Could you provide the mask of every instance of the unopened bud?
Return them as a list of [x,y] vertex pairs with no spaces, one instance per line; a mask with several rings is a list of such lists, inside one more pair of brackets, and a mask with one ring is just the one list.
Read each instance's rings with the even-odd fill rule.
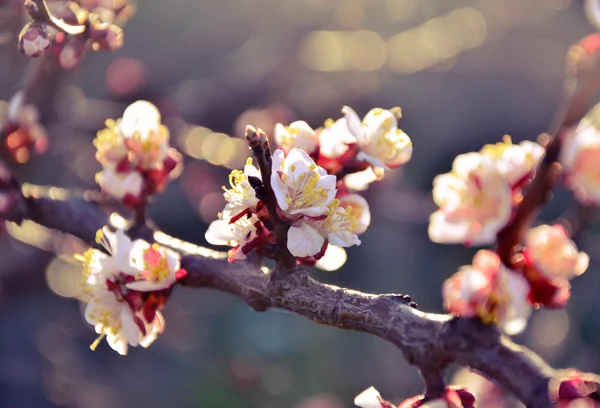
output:
[[121,28],[113,24],[103,23],[98,23],[91,26],[90,31],[90,36],[93,49],[104,49],[109,51],[113,51],[123,46],[123,32]]
[[255,148],[261,146],[263,146],[267,139],[265,132],[260,129],[255,129],[252,125],[247,125],[245,129],[245,134],[246,140],[251,148]]
[[30,57],[35,58],[40,57],[51,45],[46,25],[36,21],[34,21],[27,24],[23,29],[19,35],[19,39],[18,48],[20,52]]
[[67,43],[63,47],[60,51],[58,57],[58,63],[63,69],[72,70],[76,68],[81,60],[85,51],[86,43],[78,36],[76,37],[71,37]]

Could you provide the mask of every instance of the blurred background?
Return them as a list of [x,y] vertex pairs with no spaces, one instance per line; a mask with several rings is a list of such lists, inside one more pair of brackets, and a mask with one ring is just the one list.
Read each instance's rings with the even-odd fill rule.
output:
[[[469,264],[476,249],[432,244],[427,237],[428,216],[435,209],[431,197],[432,177],[448,171],[455,156],[512,135],[514,141],[533,140],[548,128],[563,93],[564,55],[570,45],[595,30],[585,16],[582,0],[181,0],[157,1],[139,0],[136,14],[125,27],[125,46],[116,52],[89,53],[76,71],[52,76],[49,92],[37,94],[49,142],[47,153],[37,156],[15,155],[19,177],[31,183],[81,189],[95,188],[93,175],[100,170],[91,141],[106,119],[119,117],[128,103],[144,98],[158,105],[171,132],[172,144],[186,155],[185,172],[151,205],[151,216],[165,232],[204,246],[204,232],[224,203],[221,189],[231,168],[241,167],[249,151],[240,137],[246,123],[271,131],[275,123],[302,119],[317,128],[328,118],[339,118],[342,105],[351,105],[361,116],[373,107],[402,106],[404,116],[399,125],[413,139],[413,160],[367,190],[373,218],[360,246],[348,250],[349,262],[335,274],[314,270],[314,278],[366,292],[409,293],[423,311],[442,312],[440,286],[461,265]],[[255,314],[243,302],[223,293],[177,288],[164,311],[168,328],[149,349],[131,349],[127,357],[120,356],[103,343],[94,353],[88,349],[96,334],[83,320],[77,297],[79,272],[71,257],[85,248],[75,240],[26,222],[22,227],[5,224],[0,237],[0,408],[56,407],[117,408],[131,406],[220,408],[350,408],[355,395],[374,384],[387,399],[399,401],[423,391],[419,376],[394,346],[368,335],[321,326],[280,310]],[[560,218],[572,223],[578,245],[592,257],[588,272],[573,282],[573,296],[565,311],[536,310],[525,333],[516,337],[555,366],[600,372],[600,290],[599,227],[587,209],[584,214],[566,191],[558,191],[541,217],[546,222]],[[17,88],[29,60],[17,53],[12,20],[0,17],[0,99],[7,101]],[[483,407],[512,407],[515,403],[493,392]],[[471,384],[475,392],[488,386],[461,370],[456,381]],[[6,17],[14,2],[5,1],[0,16]],[[583,218],[587,226],[581,231],[577,225]]]

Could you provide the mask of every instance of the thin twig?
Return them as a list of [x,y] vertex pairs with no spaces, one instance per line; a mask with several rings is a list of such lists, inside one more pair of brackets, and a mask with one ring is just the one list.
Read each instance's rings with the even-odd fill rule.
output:
[[513,257],[522,240],[525,233],[532,223],[544,204],[548,201],[554,188],[559,180],[562,172],[562,168],[559,162],[560,153],[563,143],[569,132],[573,131],[573,127],[585,116],[591,100],[600,87],[600,56],[596,55],[591,57],[594,64],[586,77],[579,81],[567,103],[559,126],[553,138],[546,148],[546,153],[537,170],[536,175],[525,193],[521,202],[518,206],[511,222],[497,234],[498,241],[497,252],[505,265],[513,267]]
[[58,18],[51,13],[45,0],[26,0],[25,7],[32,19],[46,24],[56,29],[57,30],[73,36],[82,34],[86,31],[87,27],[85,24],[75,25],[70,25],[63,20]]
[[279,267],[273,276],[277,277],[280,273],[285,274],[292,271],[296,262],[295,258],[289,251],[287,247],[287,235],[290,225],[279,217],[277,210],[277,202],[271,184],[272,166],[271,151],[266,134],[260,129],[256,130],[251,126],[247,126],[245,132],[247,141],[256,159],[262,178],[263,189],[260,193],[260,198],[267,209],[273,227],[273,231],[276,238],[275,259]]

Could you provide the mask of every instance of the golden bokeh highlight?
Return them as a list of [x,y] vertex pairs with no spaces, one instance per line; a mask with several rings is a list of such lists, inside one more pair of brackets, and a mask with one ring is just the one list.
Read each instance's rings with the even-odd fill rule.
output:
[[193,126],[184,128],[180,136],[180,146],[184,153],[193,158],[200,160],[204,160],[216,166],[224,166],[231,169],[242,168],[249,154],[247,143],[241,139],[232,137],[224,133],[214,132],[210,129],[202,126]]
[[84,293],[81,284],[81,265],[75,262],[68,262],[67,260],[60,257],[56,257],[47,266],[45,274],[47,283],[50,289],[56,294],[63,297],[74,298],[84,298]]
[[[474,8],[465,7],[454,10],[443,16],[433,18],[416,27],[397,33],[385,41],[378,32],[368,30],[348,31],[316,30],[309,33],[301,40],[298,49],[298,58],[303,65],[312,70],[325,72],[344,71],[374,71],[386,66],[395,71],[403,73],[414,73],[451,60],[464,52],[482,45],[487,37],[487,24],[484,15]],[[408,0],[402,1],[389,1],[387,5],[393,19],[404,19],[402,4],[407,4],[406,18],[410,17],[412,8],[416,8],[415,4]]]

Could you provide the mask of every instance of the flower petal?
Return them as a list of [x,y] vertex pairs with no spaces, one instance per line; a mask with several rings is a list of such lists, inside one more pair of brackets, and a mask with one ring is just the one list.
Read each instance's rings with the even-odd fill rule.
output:
[[305,257],[317,254],[321,249],[325,240],[318,231],[306,224],[303,224],[298,227],[292,226],[288,231],[287,247],[291,254],[297,257]]

